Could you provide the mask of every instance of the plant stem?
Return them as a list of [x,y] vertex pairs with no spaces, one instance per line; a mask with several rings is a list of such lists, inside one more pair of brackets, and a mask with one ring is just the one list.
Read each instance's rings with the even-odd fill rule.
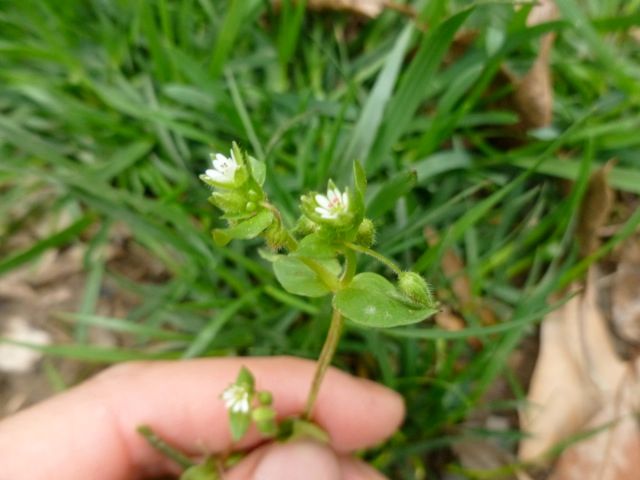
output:
[[388,267],[398,276],[402,271],[394,262],[385,256],[369,248],[349,242],[345,242],[345,245],[349,248],[355,251],[365,254],[374,258]]
[[333,358],[341,333],[343,322],[342,316],[338,310],[333,309],[329,330],[319,358],[304,412],[303,419],[310,420],[323,378]]
[[344,286],[348,286],[352,280],[355,274],[357,265],[357,261],[355,253],[350,249],[347,248],[344,252],[345,262],[344,272],[340,280],[343,287]]
[[138,433],[143,436],[152,447],[168,458],[172,460],[184,469],[186,469],[194,465],[194,464],[189,458],[157,436],[149,426],[142,425],[137,428]]

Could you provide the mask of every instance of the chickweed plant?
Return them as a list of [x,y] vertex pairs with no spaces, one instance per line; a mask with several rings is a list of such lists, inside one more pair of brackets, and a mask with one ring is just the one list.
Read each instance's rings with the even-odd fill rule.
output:
[[[402,326],[422,321],[437,313],[437,304],[426,281],[418,273],[403,270],[390,259],[373,248],[376,234],[374,222],[365,216],[364,199],[367,181],[360,163],[353,162],[353,188],[337,186],[332,179],[328,181],[326,193],[310,192],[300,197],[300,216],[294,226],[285,225],[278,207],[271,203],[263,187],[267,172],[266,165],[244,152],[234,143],[228,157],[220,153],[211,156],[212,164],[199,178],[213,189],[209,201],[223,212],[223,217],[228,223],[227,228],[212,230],[213,241],[220,246],[226,246],[230,241],[263,237],[268,248],[259,250],[260,256],[271,263],[276,277],[283,288],[291,294],[309,297],[332,296],[332,310],[329,327],[317,364],[302,417],[287,419],[277,424],[270,393],[255,391],[255,378],[247,368],[242,367],[235,382],[222,392],[220,397],[228,410],[231,433],[234,441],[240,441],[253,422],[263,436],[284,440],[306,436],[322,441],[328,440],[328,435],[312,422],[314,406],[325,374],[335,353],[345,319],[368,328],[385,328]],[[377,273],[366,271],[358,272],[357,255],[370,256],[389,268],[396,275],[393,282]],[[204,463],[188,469],[183,477],[191,479],[194,471],[203,472],[199,478],[203,480],[219,478],[208,458]]]
[[[302,420],[311,420],[314,405],[325,373],[333,358],[345,318],[368,328],[385,328],[417,323],[436,313],[436,305],[427,282],[417,273],[403,270],[390,259],[374,250],[375,228],[372,220],[365,217],[364,198],[367,181],[364,172],[358,163],[354,161],[352,189],[338,187],[332,180],[328,181],[326,193],[310,192],[300,197],[301,215],[292,229],[284,224],[278,208],[270,202],[263,186],[266,174],[266,166],[244,152],[234,143],[228,158],[219,153],[212,157],[212,167],[199,178],[214,189],[209,200],[223,212],[228,224],[227,229],[217,229],[212,232],[215,242],[222,247],[233,239],[249,239],[260,236],[265,239],[268,249],[260,251],[261,256],[272,264],[277,279],[285,290],[295,295],[311,297],[332,296],[332,312],[329,329],[320,355]],[[247,430],[252,410],[243,400],[239,408],[237,403],[228,401],[232,431],[235,439],[239,440]],[[387,266],[396,275],[395,284],[377,273],[357,271],[357,254],[370,256]],[[247,380],[247,372],[242,372],[237,382],[222,394],[225,399],[243,385],[252,385]],[[272,424],[267,424],[261,430],[265,433],[272,432]]]

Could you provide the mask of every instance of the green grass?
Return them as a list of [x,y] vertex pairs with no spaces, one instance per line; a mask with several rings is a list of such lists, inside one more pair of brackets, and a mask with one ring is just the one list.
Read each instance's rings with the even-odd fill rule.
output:
[[[426,325],[398,331],[365,331],[349,325],[334,362],[343,368],[361,372],[402,392],[410,414],[404,428],[388,444],[368,454],[368,459],[394,478],[434,478],[456,462],[445,453],[459,439],[485,434],[462,424],[496,378],[508,374],[506,359],[549,310],[548,295],[583,275],[588,262],[580,263],[572,233],[589,172],[611,158],[618,159],[610,180],[620,190],[640,194],[640,50],[627,31],[640,23],[637,0],[559,1],[561,20],[529,29],[524,24],[526,10],[516,11],[506,2],[412,2],[431,26],[424,32],[394,11],[366,23],[344,14],[304,13],[292,5],[280,16],[264,1],[253,0],[23,1],[0,0],[0,275],[34,261],[43,251],[89,238],[86,258],[87,282],[81,305],[66,317],[78,343],[46,347],[45,353],[101,363],[141,358],[174,358],[225,354],[318,356],[330,311],[326,301],[295,298],[283,291],[251,243],[236,242],[222,249],[214,246],[208,232],[221,221],[207,201],[208,190],[197,179],[211,151],[226,151],[233,139],[269,165],[266,189],[290,222],[297,218],[297,197],[306,190],[322,188],[329,176],[344,186],[354,158],[365,165],[372,189],[368,207],[379,216],[379,248],[405,267],[416,263],[447,304],[460,308],[440,267],[442,255],[451,249],[463,258],[473,295],[484,299],[500,319],[496,326],[484,327],[476,311],[463,311],[469,329],[454,333]],[[514,112],[489,100],[501,94],[490,86],[503,63],[520,70],[530,65],[539,37],[550,30],[558,35],[551,59],[555,95],[553,128],[507,151],[490,139],[518,119]],[[113,229],[121,225],[169,271],[169,279],[161,284],[133,282],[111,271],[101,252]],[[97,317],[94,305],[106,278],[140,295],[142,302],[124,319]],[[72,224],[18,252],[6,247],[17,230],[44,216],[70,215]],[[99,348],[86,343],[88,325],[130,334],[138,348],[125,350]],[[455,61],[447,54],[457,31],[477,27],[478,39]],[[600,254],[637,229],[640,218],[637,214]],[[422,233],[426,225],[440,232],[441,242],[429,249]],[[523,400],[523,386],[514,381],[511,411]],[[517,432],[503,432],[500,438],[507,447],[517,441]],[[470,348],[467,338],[479,337],[482,349]],[[29,200],[46,191],[46,206]],[[573,180],[569,195],[557,179]]]

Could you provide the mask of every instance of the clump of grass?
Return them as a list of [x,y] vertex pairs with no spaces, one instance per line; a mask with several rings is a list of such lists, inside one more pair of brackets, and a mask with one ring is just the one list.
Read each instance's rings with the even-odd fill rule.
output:
[[[195,173],[203,171],[209,151],[221,151],[235,138],[270,166],[267,188],[288,222],[297,217],[294,205],[300,192],[320,188],[329,176],[345,175],[354,159],[362,162],[372,183],[366,206],[388,225],[378,240],[379,250],[417,268],[435,285],[443,301],[460,310],[468,328],[454,332],[428,326],[376,333],[348,326],[336,362],[402,391],[411,414],[401,433],[369,456],[375,465],[397,478],[423,478],[442,466],[432,460],[462,437],[480,434],[462,424],[498,376],[511,377],[512,410],[523,397],[523,386],[509,374],[506,359],[549,309],[548,295],[584,273],[571,234],[590,171],[610,158],[618,158],[610,179],[618,189],[640,194],[639,138],[638,51],[627,33],[636,15],[629,1],[590,2],[586,9],[573,0],[557,0],[561,21],[533,28],[524,26],[525,11],[500,2],[414,2],[427,31],[392,11],[366,23],[342,14],[291,14],[287,23],[260,1],[200,2],[187,1],[93,2],[0,2],[0,274],[5,274],[37,258],[43,251],[88,238],[89,252],[105,244],[114,228],[124,225],[136,242],[163,263],[170,278],[161,284],[134,283],[113,273],[99,256],[87,254],[88,280],[79,311],[73,314],[77,344],[47,347],[46,352],[105,364],[134,358],[189,357],[227,353],[247,355],[293,354],[314,359],[321,346],[329,306],[325,302],[297,299],[283,291],[250,246],[214,247],[207,234],[215,221]],[[491,83],[503,62],[530,62],[523,52],[535,50],[536,40],[548,30],[559,35],[551,58],[555,95],[553,128],[506,152],[491,143],[492,133],[517,120],[513,112],[493,106]],[[6,249],[17,227],[33,220],[39,208],[14,208],[47,191],[46,215],[69,215],[69,226],[18,252]],[[491,306],[500,323],[484,326],[478,312],[462,310],[441,267],[444,253],[453,250],[462,258],[472,294]],[[142,302],[125,320],[95,316],[96,298],[106,277],[139,294]],[[132,334],[139,347],[134,350],[104,349],[85,343],[89,324]],[[479,30],[475,42],[453,61],[447,55],[457,33],[471,25]],[[427,226],[439,233],[439,243],[428,248],[422,229]],[[557,178],[573,180],[569,195],[560,188]],[[635,214],[622,232],[632,233],[640,220]],[[518,438],[516,432],[502,432],[506,445]]]

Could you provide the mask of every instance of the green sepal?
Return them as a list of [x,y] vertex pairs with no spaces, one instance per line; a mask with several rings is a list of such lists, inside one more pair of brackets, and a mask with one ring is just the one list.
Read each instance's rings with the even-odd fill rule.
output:
[[248,163],[250,170],[251,175],[254,180],[258,185],[262,187],[266,179],[266,166],[264,162],[258,160],[251,156],[248,156]]
[[[331,291],[325,282],[320,279],[317,273],[299,258],[292,256],[280,256],[273,263],[274,272],[279,282],[285,290],[292,294],[311,297],[318,297],[326,295]],[[315,262],[326,271],[328,275],[334,276],[337,283],[337,278],[341,271],[340,263],[335,259],[316,259]]]
[[249,239],[257,236],[270,226],[274,219],[273,213],[268,210],[263,210],[252,217],[233,226],[226,229],[217,229],[212,232],[213,238],[217,245],[224,246],[229,243],[232,239]]
[[251,392],[253,392],[255,385],[255,380],[253,375],[246,367],[242,366],[239,372],[235,382],[236,385],[245,387]]
[[406,325],[422,321],[436,313],[437,309],[418,305],[399,291],[393,284],[383,277],[377,274],[369,272],[365,272],[355,276],[353,280],[349,286],[337,292],[333,299],[333,306],[347,318],[356,323],[373,328],[388,328]]
[[282,421],[279,426],[278,439],[283,442],[310,439],[326,444],[330,443],[330,437],[328,433],[315,423],[298,418],[289,418]]
[[209,457],[204,462],[186,469],[179,477],[180,480],[221,480],[217,467],[213,458]]
[[229,423],[232,437],[235,442],[241,440],[248,430],[251,424],[251,413],[249,412],[245,413],[241,412],[229,412]]

